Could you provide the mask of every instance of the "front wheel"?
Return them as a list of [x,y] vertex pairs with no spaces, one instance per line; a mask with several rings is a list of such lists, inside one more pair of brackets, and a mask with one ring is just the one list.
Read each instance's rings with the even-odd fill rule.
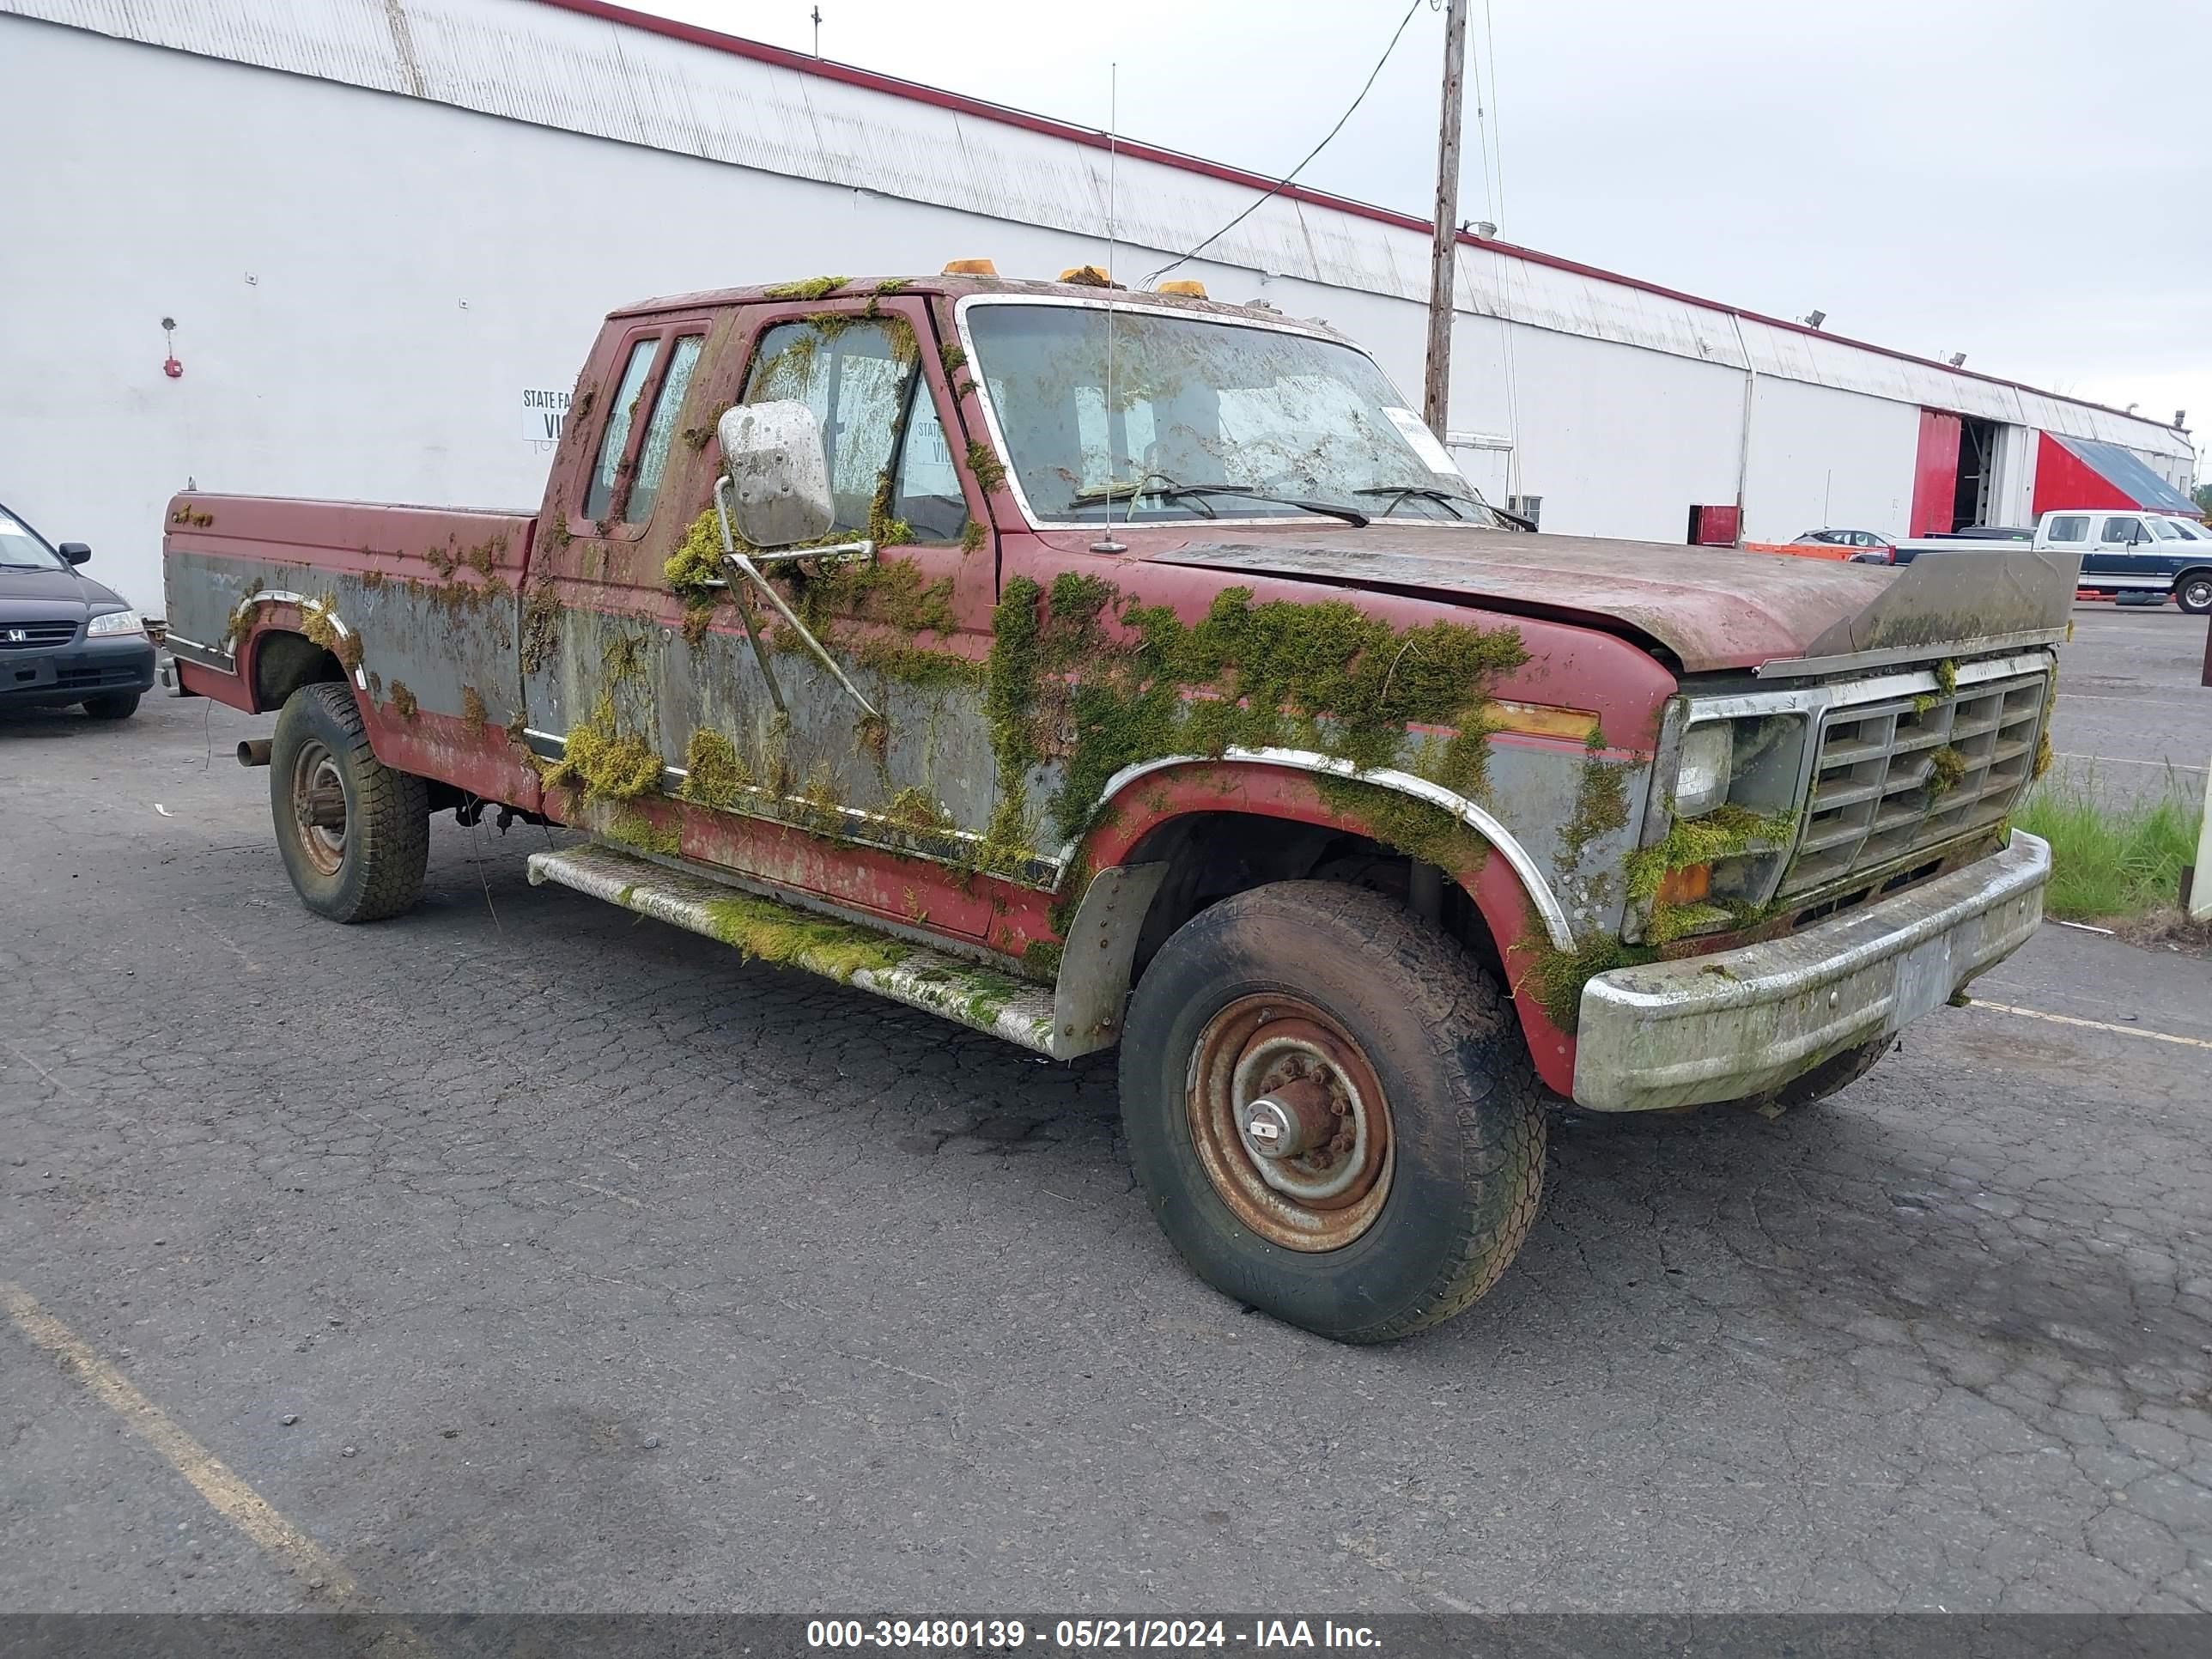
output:
[[287,702],[277,720],[270,756],[270,795],[276,840],[291,882],[307,908],[334,921],[349,923],[380,920],[410,909],[419,896],[427,864],[429,805],[423,779],[386,767],[374,757],[350,688],[338,682],[321,682],[301,687]]
[[1463,949],[1382,895],[1328,882],[1300,881],[1257,888],[1214,905],[1172,936],[1147,969],[1132,1000],[1121,1043],[1121,1103],[1132,1164],[1158,1222],[1188,1264],[1216,1289],[1291,1323],[1342,1341],[1375,1342],[1409,1334],[1453,1316],[1487,1291],[1520,1249],[1538,1211],[1545,1141],[1542,1097],[1506,999]]
[[2212,614],[2212,572],[2193,571],[2186,574],[2176,582],[2174,595],[2181,611],[2195,615]]
[[83,706],[86,713],[94,719],[108,721],[118,721],[127,719],[134,714],[139,705],[141,694],[133,691],[105,694],[85,700]]

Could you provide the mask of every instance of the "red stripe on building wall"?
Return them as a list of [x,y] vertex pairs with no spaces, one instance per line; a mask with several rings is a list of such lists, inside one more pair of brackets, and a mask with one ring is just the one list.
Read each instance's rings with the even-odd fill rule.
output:
[[1954,527],[1961,422],[1956,416],[1923,408],[1915,468],[1912,501],[1908,534],[1912,537],[1949,532]]
[[2038,459],[2033,493],[2033,511],[2038,518],[2046,511],[2077,508],[2132,508],[2139,505],[2129,495],[2046,433],[2039,433]]

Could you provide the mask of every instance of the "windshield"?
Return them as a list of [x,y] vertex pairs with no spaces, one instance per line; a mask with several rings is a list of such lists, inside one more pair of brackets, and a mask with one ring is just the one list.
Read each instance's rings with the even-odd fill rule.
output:
[[1334,342],[1275,330],[1145,310],[1027,304],[972,305],[965,313],[986,387],[1025,501],[1041,522],[1139,522],[1300,518],[1317,510],[1504,526],[1461,476],[1447,452],[1364,354]]
[[4,506],[0,506],[0,568],[67,569],[67,563],[29,526],[13,516]]
[[2187,520],[2173,520],[2172,524],[2181,538],[2195,540],[2212,540],[2212,535],[2209,535],[2197,525]]

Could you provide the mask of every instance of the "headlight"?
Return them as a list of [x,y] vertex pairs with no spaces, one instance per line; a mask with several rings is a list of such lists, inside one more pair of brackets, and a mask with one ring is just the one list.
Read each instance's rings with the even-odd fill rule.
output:
[[1694,726],[1685,736],[1680,753],[1674,801],[1674,815],[1678,818],[1698,817],[1714,809],[1728,798],[1734,755],[1733,727],[1728,721],[1716,721]]
[[131,609],[92,616],[88,623],[87,631],[88,637],[95,637],[137,635],[144,633],[144,624],[140,614]]

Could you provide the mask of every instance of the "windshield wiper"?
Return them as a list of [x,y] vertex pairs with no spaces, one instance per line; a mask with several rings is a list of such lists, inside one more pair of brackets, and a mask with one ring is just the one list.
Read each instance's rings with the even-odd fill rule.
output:
[[1389,495],[1394,498],[1380,516],[1389,517],[1408,496],[1423,498],[1444,506],[1462,521],[1468,521],[1468,516],[1457,510],[1463,506],[1474,506],[1522,530],[1534,532],[1537,527],[1534,521],[1492,504],[1479,495],[1467,495],[1424,484],[1397,484],[1358,489],[1352,493],[1363,495]]
[[1209,496],[1232,495],[1295,507],[1310,513],[1338,518],[1357,527],[1365,527],[1370,521],[1370,516],[1354,507],[1334,502],[1272,494],[1260,489],[1223,483],[1179,484],[1154,475],[1153,478],[1135,483],[1113,483],[1078,492],[1066,512],[1074,513],[1085,505],[1148,494],[1167,499],[1189,499],[1198,503],[1209,517],[1218,516],[1204,505]]

